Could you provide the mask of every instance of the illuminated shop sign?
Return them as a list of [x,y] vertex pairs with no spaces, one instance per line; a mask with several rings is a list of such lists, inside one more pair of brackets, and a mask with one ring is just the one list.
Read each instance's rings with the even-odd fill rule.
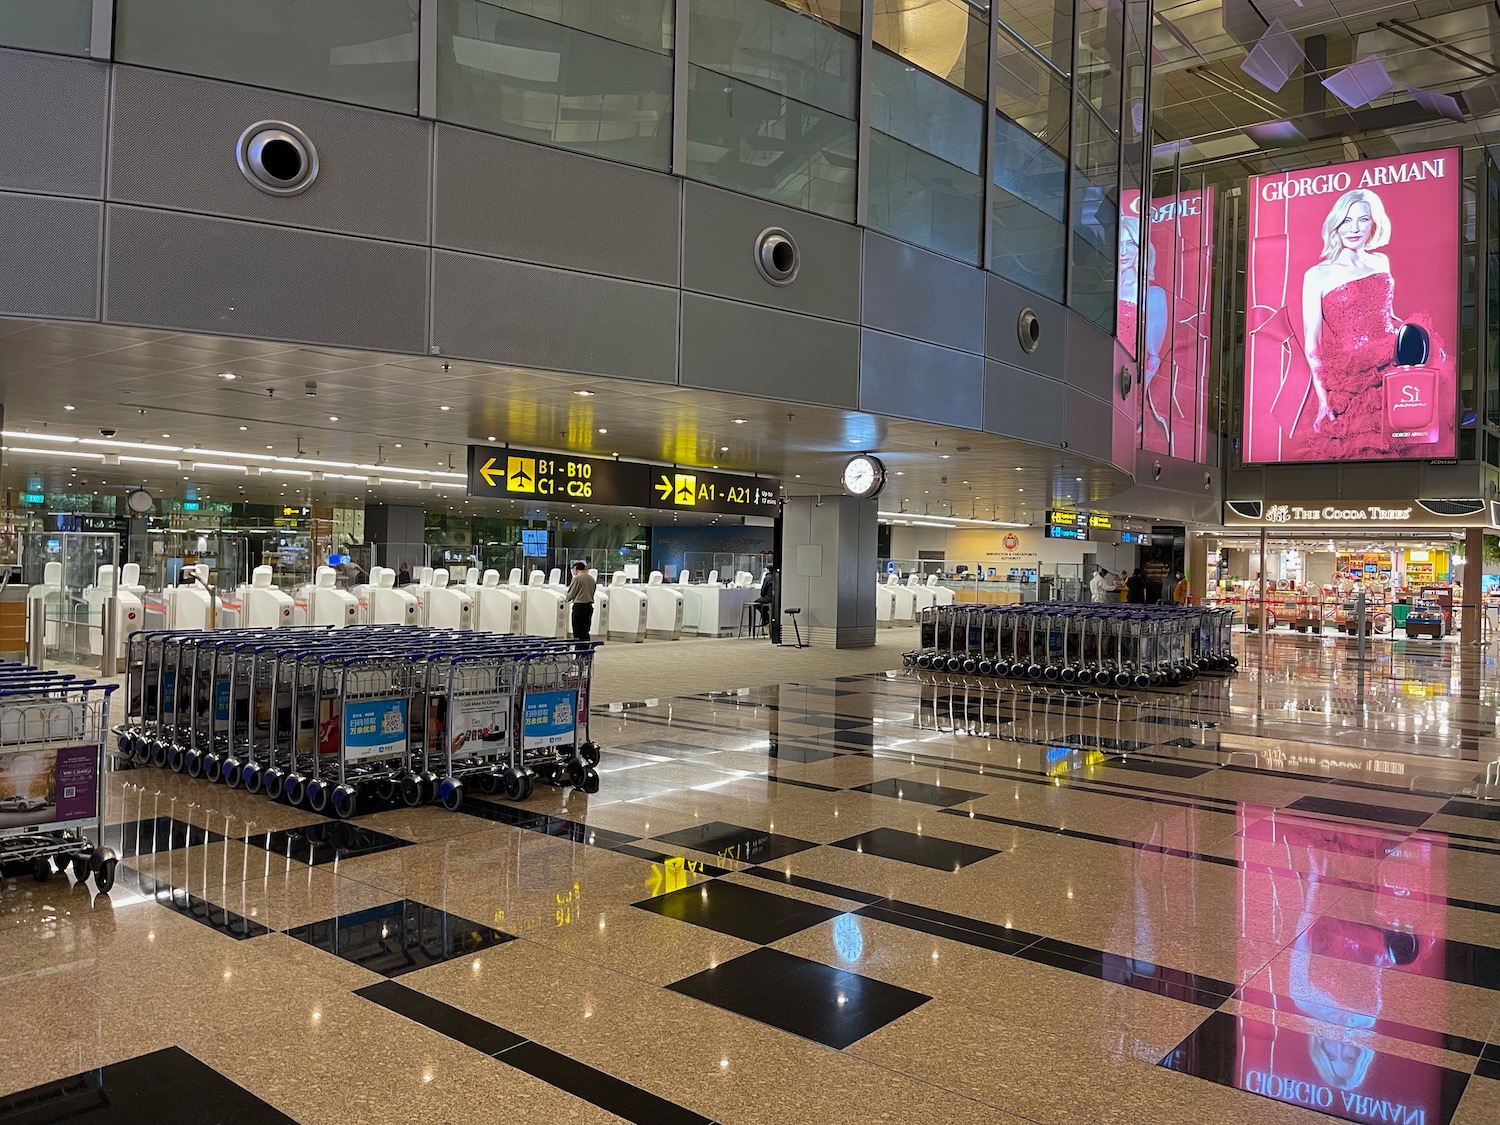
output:
[[1493,503],[1475,500],[1419,500],[1378,504],[1340,500],[1325,501],[1307,500],[1298,502],[1228,501],[1224,507],[1225,526],[1324,528],[1348,527],[1425,526],[1491,527],[1500,515]]

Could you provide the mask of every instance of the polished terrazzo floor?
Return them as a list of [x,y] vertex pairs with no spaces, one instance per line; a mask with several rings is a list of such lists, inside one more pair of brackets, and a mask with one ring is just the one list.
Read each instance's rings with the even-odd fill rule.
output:
[[460,811],[394,809],[344,823],[154,769],[113,775],[106,841],[124,857],[110,896],[64,880],[6,879],[0,889],[0,968],[10,1049],[0,1054],[0,1122],[562,1121],[705,1122],[1359,1122],[1477,1125],[1500,1123],[1500,802],[1499,673],[1489,655],[1459,646],[1382,641],[1357,665],[1344,641],[1275,637],[1262,676],[1254,637],[1242,673],[1153,694],[1001,685],[892,671],[601,707],[593,732],[606,748],[599,794],[543,789],[521,806],[476,795]]

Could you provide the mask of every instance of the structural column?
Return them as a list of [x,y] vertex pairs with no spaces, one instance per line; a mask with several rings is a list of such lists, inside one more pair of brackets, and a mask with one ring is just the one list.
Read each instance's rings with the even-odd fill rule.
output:
[[875,642],[875,590],[878,579],[876,500],[842,496],[797,496],[785,501],[782,518],[781,593],[782,626],[787,634],[793,632],[785,611],[800,608],[799,622],[804,640],[815,645],[842,648],[872,647]]
[[1483,607],[1484,539],[1485,529],[1481,527],[1469,527],[1465,533],[1465,559],[1460,626],[1464,643],[1468,645],[1477,645],[1483,643]]

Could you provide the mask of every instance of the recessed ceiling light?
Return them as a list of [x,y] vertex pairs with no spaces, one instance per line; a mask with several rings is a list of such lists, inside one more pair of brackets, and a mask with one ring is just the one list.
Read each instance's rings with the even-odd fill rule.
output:
[[233,381],[237,376],[231,372],[222,372],[217,376],[220,378],[227,381]]
[[796,480],[801,478],[801,474],[794,474]]
[[448,405],[440,405],[439,408],[442,411],[448,411],[452,408]]
[[596,392],[585,390],[578,390],[573,393],[580,397],[593,397]]
[[339,416],[334,416],[330,415],[328,420],[331,422],[335,422],[339,421]]
[[1021,466],[1016,466],[1014,471],[1023,471],[1023,467]]
[[264,447],[267,449],[272,449],[275,447],[272,445],[268,444]]
[[248,426],[240,425],[239,430],[243,432],[248,430]]
[[171,435],[168,433],[163,433],[161,436],[164,438],[170,438]]
[[77,408],[71,404],[66,404],[63,409],[70,412],[75,410]]
[[600,434],[606,434],[609,432],[607,428],[598,428],[597,432]]
[[746,424],[747,420],[743,418],[737,418],[733,419],[733,424],[739,425]]
[[1019,487],[1017,492],[1023,492],[1025,491],[1024,487]]
[[1082,482],[1084,478],[1080,477],[1075,478],[1076,483],[1077,482]]
[[395,443],[395,448],[399,448],[398,449],[402,448],[402,443]]
[[490,434],[486,440],[493,442],[497,440],[496,436]]
[[729,447],[727,446],[722,446],[721,448],[721,452],[727,452],[729,451]]
[[904,471],[898,471],[894,474],[897,476],[902,476],[906,475]]
[[946,454],[941,454],[940,457],[942,459],[950,459],[950,455]]

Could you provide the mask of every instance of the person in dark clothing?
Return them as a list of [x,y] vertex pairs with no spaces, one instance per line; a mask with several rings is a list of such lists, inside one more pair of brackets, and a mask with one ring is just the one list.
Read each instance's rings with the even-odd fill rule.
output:
[[1140,568],[1135,568],[1127,580],[1127,602],[1134,604],[1146,604],[1146,581]]
[[759,614],[762,627],[768,627],[770,619],[775,587],[775,576],[774,567],[767,565],[765,569],[759,595],[752,604],[756,605]]
[[594,600],[597,584],[582,561],[573,563],[573,576],[566,594],[566,600],[572,604],[571,621],[574,639],[583,642],[589,641],[594,610]]
[[412,582],[412,576],[408,564],[403,561],[400,564],[395,582],[396,587],[402,587],[408,585]]

